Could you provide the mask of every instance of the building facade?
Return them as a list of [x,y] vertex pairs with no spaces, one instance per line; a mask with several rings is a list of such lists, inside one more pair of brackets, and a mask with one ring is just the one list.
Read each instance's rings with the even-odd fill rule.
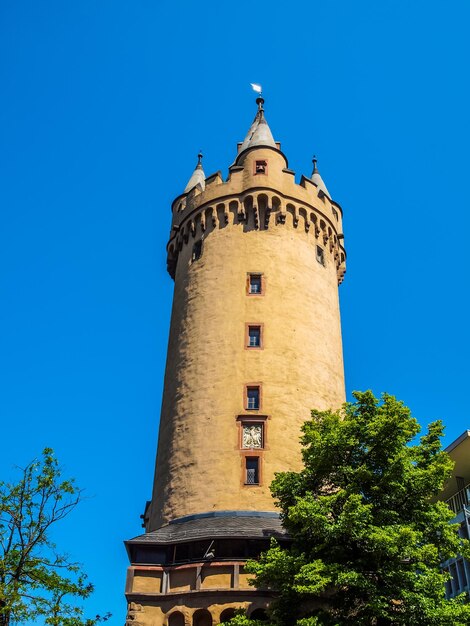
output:
[[[466,430],[463,434],[448,446],[446,450],[454,463],[454,467],[452,475],[439,498],[447,503],[455,515],[450,523],[459,525],[459,533],[462,538],[470,539],[470,431]],[[461,555],[442,563],[442,568],[450,573],[450,579],[446,585],[446,598],[452,598],[462,593],[466,593],[470,600],[470,562]]]
[[333,201],[318,171],[315,158],[312,175],[297,182],[279,143],[274,140],[264,114],[264,99],[257,98],[257,113],[244,141],[240,145],[226,181],[219,172],[205,177],[201,156],[184,192],[172,203],[172,224],[167,248],[168,270],[175,283],[153,494],[144,514],[145,533],[126,543],[130,561],[127,580],[128,624],[184,626],[212,626],[231,616],[235,608],[244,608],[250,616],[262,617],[270,600],[269,592],[251,588],[243,563],[268,547],[271,536],[286,540],[269,488],[275,472],[301,469],[300,428],[312,409],[339,408],[345,399],[338,288],[346,271],[341,207]]

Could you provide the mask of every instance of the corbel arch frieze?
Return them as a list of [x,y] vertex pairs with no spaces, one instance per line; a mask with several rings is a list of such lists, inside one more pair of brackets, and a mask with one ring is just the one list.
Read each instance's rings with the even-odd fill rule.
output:
[[183,239],[184,243],[188,243],[189,237],[191,230],[191,220],[188,220],[184,226],[183,231]]
[[239,220],[239,209],[240,203],[238,199],[237,197],[237,199],[233,199],[228,202],[228,206],[229,212],[231,216],[231,222],[234,223]]
[[286,205],[286,213],[291,215],[292,217],[292,222],[294,227],[297,228],[299,220],[299,215],[297,206],[293,203],[289,201]]
[[215,207],[211,206],[205,209],[206,221],[206,223],[211,222],[213,228],[217,227],[217,213]]
[[247,222],[249,212],[251,211],[254,203],[254,197],[252,193],[242,196],[240,203],[238,217],[239,221]]
[[272,193],[269,200],[268,205],[265,212],[264,227],[266,229],[269,227],[270,217],[273,212],[275,218],[279,215],[281,211],[282,201],[280,197]]
[[328,227],[328,239],[330,252],[332,252],[334,247],[333,231],[332,231],[331,227]]
[[223,202],[221,202],[216,205],[216,214],[219,225],[223,225],[221,224],[228,225],[229,223],[229,217],[228,204]]
[[282,198],[277,195],[272,195],[271,200],[272,212],[277,212],[282,211],[282,208],[283,202]]
[[176,261],[177,254],[175,252],[175,243],[173,243],[168,246],[167,255],[167,263],[171,263]]
[[257,230],[259,227],[259,207],[257,203],[254,203],[253,206],[253,211],[254,225]]
[[269,205],[270,198],[269,196],[266,192],[262,191],[264,192],[259,192],[255,194],[254,193],[254,198],[255,204],[257,204],[260,208],[264,208]]
[[303,218],[305,231],[308,233],[310,228],[310,222],[306,207],[300,207],[299,210],[299,216]]
[[[262,192],[254,194],[253,207],[254,220],[255,228],[259,228],[262,219],[264,226],[266,223],[266,213],[270,214],[270,208],[269,208],[271,204],[269,195],[265,192]],[[269,216],[268,221],[269,223]]]
[[177,241],[180,247],[182,239],[186,244],[191,233],[194,237],[198,230],[199,224],[202,232],[206,231],[210,222],[213,228],[235,222],[235,218],[246,222],[248,214],[252,213],[256,222],[260,223],[262,217],[268,224],[271,213],[276,213],[278,223],[285,223],[285,217],[287,213],[291,214],[294,227],[298,226],[300,219],[304,222],[305,231],[309,232],[312,225],[314,226],[314,233],[316,238],[322,235],[324,245],[330,242],[330,250],[334,247],[338,241],[335,229],[321,216],[316,211],[292,202],[285,203],[281,197],[265,193],[250,194],[239,199],[233,199],[218,203],[214,206],[205,206],[197,213],[187,217],[181,224],[176,234],[170,241]]
[[209,234],[211,230],[240,222],[248,223],[248,218],[256,229],[268,229],[271,215],[275,215],[275,224],[285,224],[287,215],[292,216],[292,224],[296,229],[302,219],[306,234],[312,230],[316,239],[321,239],[326,251],[331,254],[337,268],[338,278],[342,280],[345,259],[344,250],[340,243],[340,238],[336,231],[336,225],[320,210],[309,205],[298,203],[268,190],[249,191],[245,195],[228,197],[215,204],[204,205],[183,217],[177,228],[173,227],[172,235],[168,247],[168,267],[174,270],[179,253],[184,245],[188,243],[190,234],[193,238],[200,234]]
[[327,227],[325,221],[322,219],[320,219],[319,223],[320,233],[318,234],[321,234],[322,238],[323,245],[326,245],[328,238]]

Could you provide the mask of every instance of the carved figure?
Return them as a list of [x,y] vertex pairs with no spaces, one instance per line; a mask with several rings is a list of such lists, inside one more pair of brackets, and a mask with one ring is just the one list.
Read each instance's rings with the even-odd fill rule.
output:
[[259,425],[247,425],[243,426],[243,443],[242,441],[243,448],[262,448],[262,425],[258,424]]

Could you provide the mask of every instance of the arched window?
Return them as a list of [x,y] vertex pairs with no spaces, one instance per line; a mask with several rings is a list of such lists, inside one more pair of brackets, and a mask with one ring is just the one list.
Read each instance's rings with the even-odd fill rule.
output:
[[185,626],[185,623],[184,616],[181,612],[177,611],[172,613],[169,617],[168,624],[170,626]]
[[235,609],[233,608],[227,608],[221,613],[220,618],[220,623],[227,622],[235,616]]
[[193,615],[193,626],[212,626],[212,617],[209,611],[205,609],[198,609]]
[[265,610],[261,608],[258,608],[253,611],[250,615],[250,619],[263,621],[267,621],[268,617]]

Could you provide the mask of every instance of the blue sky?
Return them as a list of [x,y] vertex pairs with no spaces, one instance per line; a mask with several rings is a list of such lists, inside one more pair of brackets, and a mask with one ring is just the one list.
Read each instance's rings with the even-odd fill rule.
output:
[[2,0],[0,7],[1,150],[0,155],[0,360],[1,478],[13,477],[13,465],[25,465],[47,445],[54,448],[68,475],[74,476],[90,497],[57,530],[57,543],[83,563],[97,590],[88,604],[89,613],[113,611],[112,626],[124,623],[124,586],[127,558],[121,541],[141,533],[139,516],[151,489],[173,283],[165,272],[165,247],[170,227],[170,201],[183,190],[202,148],[206,175],[220,169],[224,175],[255,114],[255,105],[249,82],[263,83],[267,121],[297,174],[310,174],[313,153],[329,190],[343,208],[348,270],[340,290],[347,390],[372,388],[376,392],[389,391],[405,401],[422,424],[441,417],[447,425],[447,443],[470,426],[467,394],[469,377],[468,254],[469,37],[470,4],[465,0],[444,4],[432,1],[249,3],[82,0],[78,2]]

